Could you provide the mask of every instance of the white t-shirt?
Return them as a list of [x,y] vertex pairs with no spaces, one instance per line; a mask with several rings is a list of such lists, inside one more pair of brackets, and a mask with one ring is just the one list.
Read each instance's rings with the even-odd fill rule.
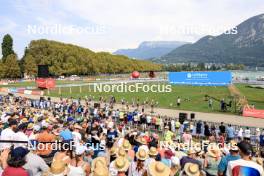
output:
[[[228,164],[226,175],[229,176],[237,176],[244,175],[248,176],[255,175],[259,175],[261,176],[263,174],[263,170],[262,166],[261,166],[256,163],[252,161],[248,161],[241,159],[237,159],[239,160],[231,161]],[[255,174],[258,173],[260,174]]]
[[250,131],[251,130],[247,129],[245,131],[244,137],[249,138],[250,138],[251,134],[250,135]]
[[[13,140],[18,141],[27,141],[28,143],[29,139],[28,136],[24,133],[20,131],[16,133],[15,132]],[[15,149],[17,147],[25,147],[28,145],[25,143],[15,143],[14,145]]]
[[147,123],[151,123],[151,116],[147,116],[146,119]]
[[[1,133],[1,140],[14,140],[15,133],[11,128],[8,128],[4,129]],[[9,148],[11,147],[12,143],[1,143],[0,145],[0,149],[4,149]]]
[[6,116],[6,115],[5,111],[4,114],[3,112],[1,116],[1,120],[4,124],[5,123],[9,120],[7,119],[11,116]]
[[75,131],[72,132],[73,138],[73,139],[76,145],[80,144],[82,138],[80,133]]
[[238,132],[238,137],[243,137],[243,129],[240,129]]

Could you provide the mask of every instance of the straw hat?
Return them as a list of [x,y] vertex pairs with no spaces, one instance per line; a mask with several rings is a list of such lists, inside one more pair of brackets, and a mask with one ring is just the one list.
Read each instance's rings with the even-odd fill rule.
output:
[[127,151],[131,149],[132,147],[128,140],[124,140],[122,147]]
[[262,166],[263,166],[263,159],[259,157],[257,158],[256,159],[256,163]]
[[119,157],[115,159],[114,164],[114,168],[118,171],[122,172],[126,172],[128,169],[130,164],[128,160],[129,159],[127,159],[123,157]]
[[209,145],[207,149],[208,150],[207,154],[208,152],[208,156],[215,158],[219,157],[221,153],[221,152],[218,146],[217,145],[212,143],[212,144]]
[[49,171],[55,176],[57,175],[61,175],[65,172],[67,168],[65,163],[58,160],[54,160],[56,161],[52,162],[51,166]]
[[29,123],[27,126],[27,129],[33,129],[34,125],[33,123]]
[[237,142],[232,140],[231,142],[230,140],[230,150],[233,151],[238,151],[239,149],[237,145]]
[[96,167],[92,174],[92,176],[109,176],[109,172],[107,168],[108,167]]
[[110,149],[110,155],[112,156],[117,154],[118,148],[114,146]]
[[200,176],[200,172],[199,167],[197,164],[190,163],[186,163],[184,167],[184,172],[185,172],[187,176]]
[[118,153],[117,152],[118,157],[126,157],[127,153],[126,152],[123,148],[119,148]]
[[136,154],[137,159],[144,161],[145,160],[149,157],[148,156],[147,152],[143,149],[139,149],[139,150]]
[[170,168],[166,166],[166,165],[161,162],[155,161],[156,162],[152,162],[149,166],[149,172],[151,176],[169,176],[170,174]]
[[141,136],[141,137],[138,138],[137,141],[138,142],[141,144],[146,145],[147,143],[147,142],[145,138]]
[[155,156],[159,154],[158,153],[157,148],[153,147],[151,147],[149,151],[149,155],[151,156]]
[[103,167],[107,167],[107,162],[105,157],[99,157],[95,158],[92,162],[91,169],[93,172],[95,168],[100,167],[98,168]]
[[29,122],[28,121],[28,119],[26,118],[24,118],[20,121],[23,123]]
[[187,153],[187,155],[196,154],[197,152],[191,148],[190,148]]

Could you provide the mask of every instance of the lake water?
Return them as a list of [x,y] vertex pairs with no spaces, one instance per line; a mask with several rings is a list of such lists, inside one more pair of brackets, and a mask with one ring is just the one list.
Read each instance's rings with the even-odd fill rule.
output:
[[256,79],[260,77],[264,77],[264,71],[232,71],[232,75],[234,79],[242,80],[246,78],[247,78],[252,81],[256,81]]

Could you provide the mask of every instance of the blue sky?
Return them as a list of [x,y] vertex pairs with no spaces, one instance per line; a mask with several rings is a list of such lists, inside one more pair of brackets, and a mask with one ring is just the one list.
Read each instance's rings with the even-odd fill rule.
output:
[[111,52],[121,48],[135,48],[142,41],[164,40],[187,41],[194,42],[204,35],[209,34],[216,35],[228,29],[253,16],[264,13],[264,5],[263,0],[9,0],[0,0],[0,34],[1,40],[6,33],[11,34],[14,40],[14,50],[21,57],[25,48],[31,40],[41,39],[42,38],[76,44],[97,51],[107,51]]

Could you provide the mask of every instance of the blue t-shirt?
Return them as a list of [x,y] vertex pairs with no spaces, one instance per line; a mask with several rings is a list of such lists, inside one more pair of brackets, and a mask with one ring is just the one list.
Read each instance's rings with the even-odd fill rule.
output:
[[133,116],[130,112],[127,116],[127,120],[129,121],[133,121]]
[[234,138],[235,136],[234,129],[232,127],[228,127],[227,130],[227,136],[230,138]]
[[116,130],[112,131],[113,132],[109,131],[108,130],[107,136],[108,140],[113,142],[114,138],[118,137],[118,134]]
[[73,138],[71,131],[67,129],[64,130],[60,132],[60,137],[61,137],[65,140],[72,140]]
[[232,161],[240,159],[240,156],[238,155],[234,156],[229,154],[229,155],[226,156],[222,158],[218,166],[218,171],[225,173],[223,174],[225,175],[227,168],[229,160],[230,161]]
[[264,135],[260,135],[260,146],[264,146]]

